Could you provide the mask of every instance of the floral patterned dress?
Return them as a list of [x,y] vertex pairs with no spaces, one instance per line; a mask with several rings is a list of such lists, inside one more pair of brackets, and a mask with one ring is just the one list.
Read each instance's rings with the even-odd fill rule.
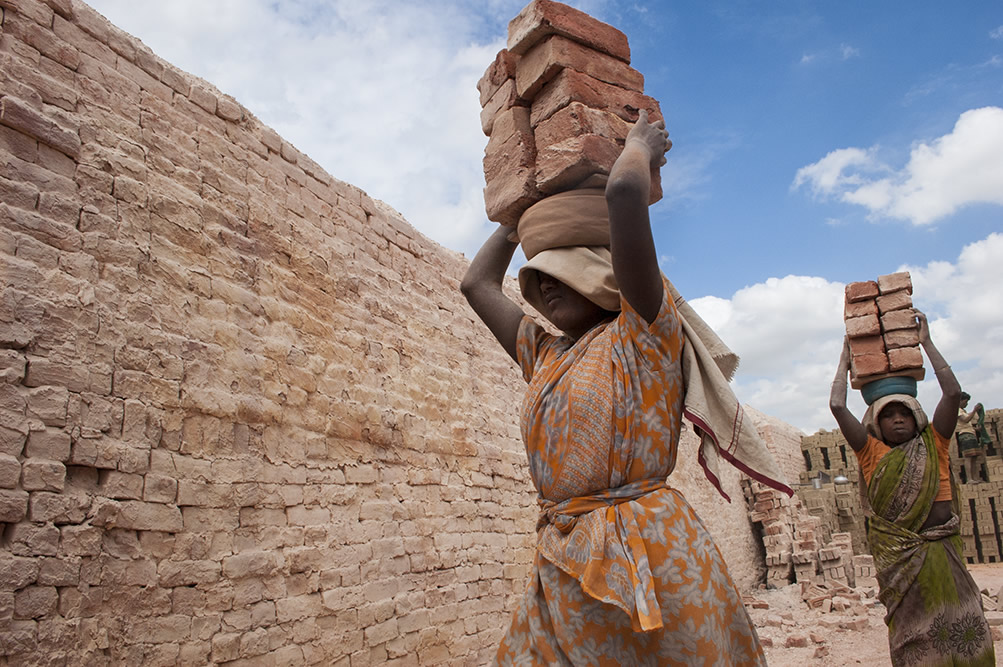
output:
[[713,539],[680,492],[668,486],[666,479],[675,466],[684,393],[681,366],[683,335],[677,312],[666,287],[658,318],[650,325],[624,301],[616,319],[599,325],[577,341],[551,335],[527,317],[518,332],[519,363],[529,384],[522,411],[522,432],[541,509],[537,551],[529,583],[496,656],[499,665],[765,665],[765,658],[753,626]]

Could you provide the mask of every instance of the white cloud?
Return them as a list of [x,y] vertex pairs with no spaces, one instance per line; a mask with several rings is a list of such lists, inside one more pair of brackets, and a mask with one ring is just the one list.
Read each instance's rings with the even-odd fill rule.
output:
[[993,39],[1003,39],[1003,25],[1002,25],[990,31],[989,36]]
[[505,43],[507,21],[525,4],[519,0],[506,0],[466,7],[461,0],[434,0],[416,5],[392,1],[246,0],[173,0],[161,3],[136,3],[129,0],[94,0],[91,4],[121,28],[138,35],[162,58],[208,81],[230,95],[335,177],[357,186],[400,211],[417,229],[446,246],[473,253],[489,224],[484,213],[481,158],[487,139],[480,130],[477,81]]
[[843,43],[840,47],[841,58],[844,60],[860,56],[860,50],[857,48]]
[[907,164],[900,170],[879,178],[881,172],[890,170],[877,159],[878,149],[845,148],[834,151],[815,163],[799,169],[793,183],[794,189],[807,184],[816,196],[836,199],[865,207],[875,216],[907,220],[916,225],[929,224],[945,217],[968,205],[982,203],[1003,204],[1003,107],[986,107],[967,111],[960,116],[951,132],[928,143],[920,142],[913,147]]
[[[789,276],[776,278],[739,290],[729,299],[708,296],[690,301],[693,306],[742,359],[734,384],[739,399],[761,411],[784,420],[808,432],[836,426],[828,409],[829,391],[845,331],[842,316],[844,285],[815,277]],[[902,266],[895,270],[911,271],[916,306],[929,315],[933,341],[954,370],[965,389],[988,407],[1000,407],[998,397],[1003,396],[1003,300],[986,296],[987,290],[1003,285],[1003,233],[997,233],[965,247],[955,262],[938,261],[922,266]],[[940,397],[939,387],[927,361],[927,379],[920,383],[919,399],[931,413]],[[859,418],[866,408],[857,391],[850,390],[847,403]]]

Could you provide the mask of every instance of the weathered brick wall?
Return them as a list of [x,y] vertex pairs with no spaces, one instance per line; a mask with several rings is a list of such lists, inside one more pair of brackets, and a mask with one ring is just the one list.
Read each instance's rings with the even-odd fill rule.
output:
[[[516,425],[523,380],[463,302],[457,288],[467,261],[416,233],[397,213],[329,175],[235,102],[204,82],[179,71],[76,0],[0,0],[0,499],[0,662],[50,664],[431,664],[488,662],[529,568],[537,513]],[[695,464],[695,437],[687,435],[675,477],[714,533],[739,584],[751,584],[761,568],[736,474],[724,479],[735,502],[725,510]]]

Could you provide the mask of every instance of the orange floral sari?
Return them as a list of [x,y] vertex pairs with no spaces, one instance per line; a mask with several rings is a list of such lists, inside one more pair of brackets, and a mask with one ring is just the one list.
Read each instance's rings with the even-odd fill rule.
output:
[[765,659],[754,628],[712,538],[681,494],[665,482],[675,465],[683,404],[682,352],[684,335],[667,286],[659,315],[650,325],[624,301],[619,316],[598,326],[577,341],[551,335],[527,317],[519,333],[519,361],[529,385],[523,406],[522,431],[541,509],[537,552],[529,584],[498,651],[498,665],[653,665],[670,664],[765,665]]

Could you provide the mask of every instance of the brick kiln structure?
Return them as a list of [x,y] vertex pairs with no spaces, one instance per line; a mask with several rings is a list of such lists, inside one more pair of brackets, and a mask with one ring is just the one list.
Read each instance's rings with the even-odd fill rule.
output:
[[[214,87],[174,68],[77,0],[0,0],[0,528],[0,660],[16,664],[440,665],[487,663],[523,586],[533,551],[536,508],[516,424],[523,383],[514,365],[468,309],[457,289],[467,261],[421,236],[394,211],[333,177]],[[687,431],[673,482],[687,494],[715,537],[739,586],[751,586],[765,573],[759,541],[741,501],[725,505],[696,465],[696,437]],[[732,498],[741,498],[740,477],[729,470],[722,482]]]

